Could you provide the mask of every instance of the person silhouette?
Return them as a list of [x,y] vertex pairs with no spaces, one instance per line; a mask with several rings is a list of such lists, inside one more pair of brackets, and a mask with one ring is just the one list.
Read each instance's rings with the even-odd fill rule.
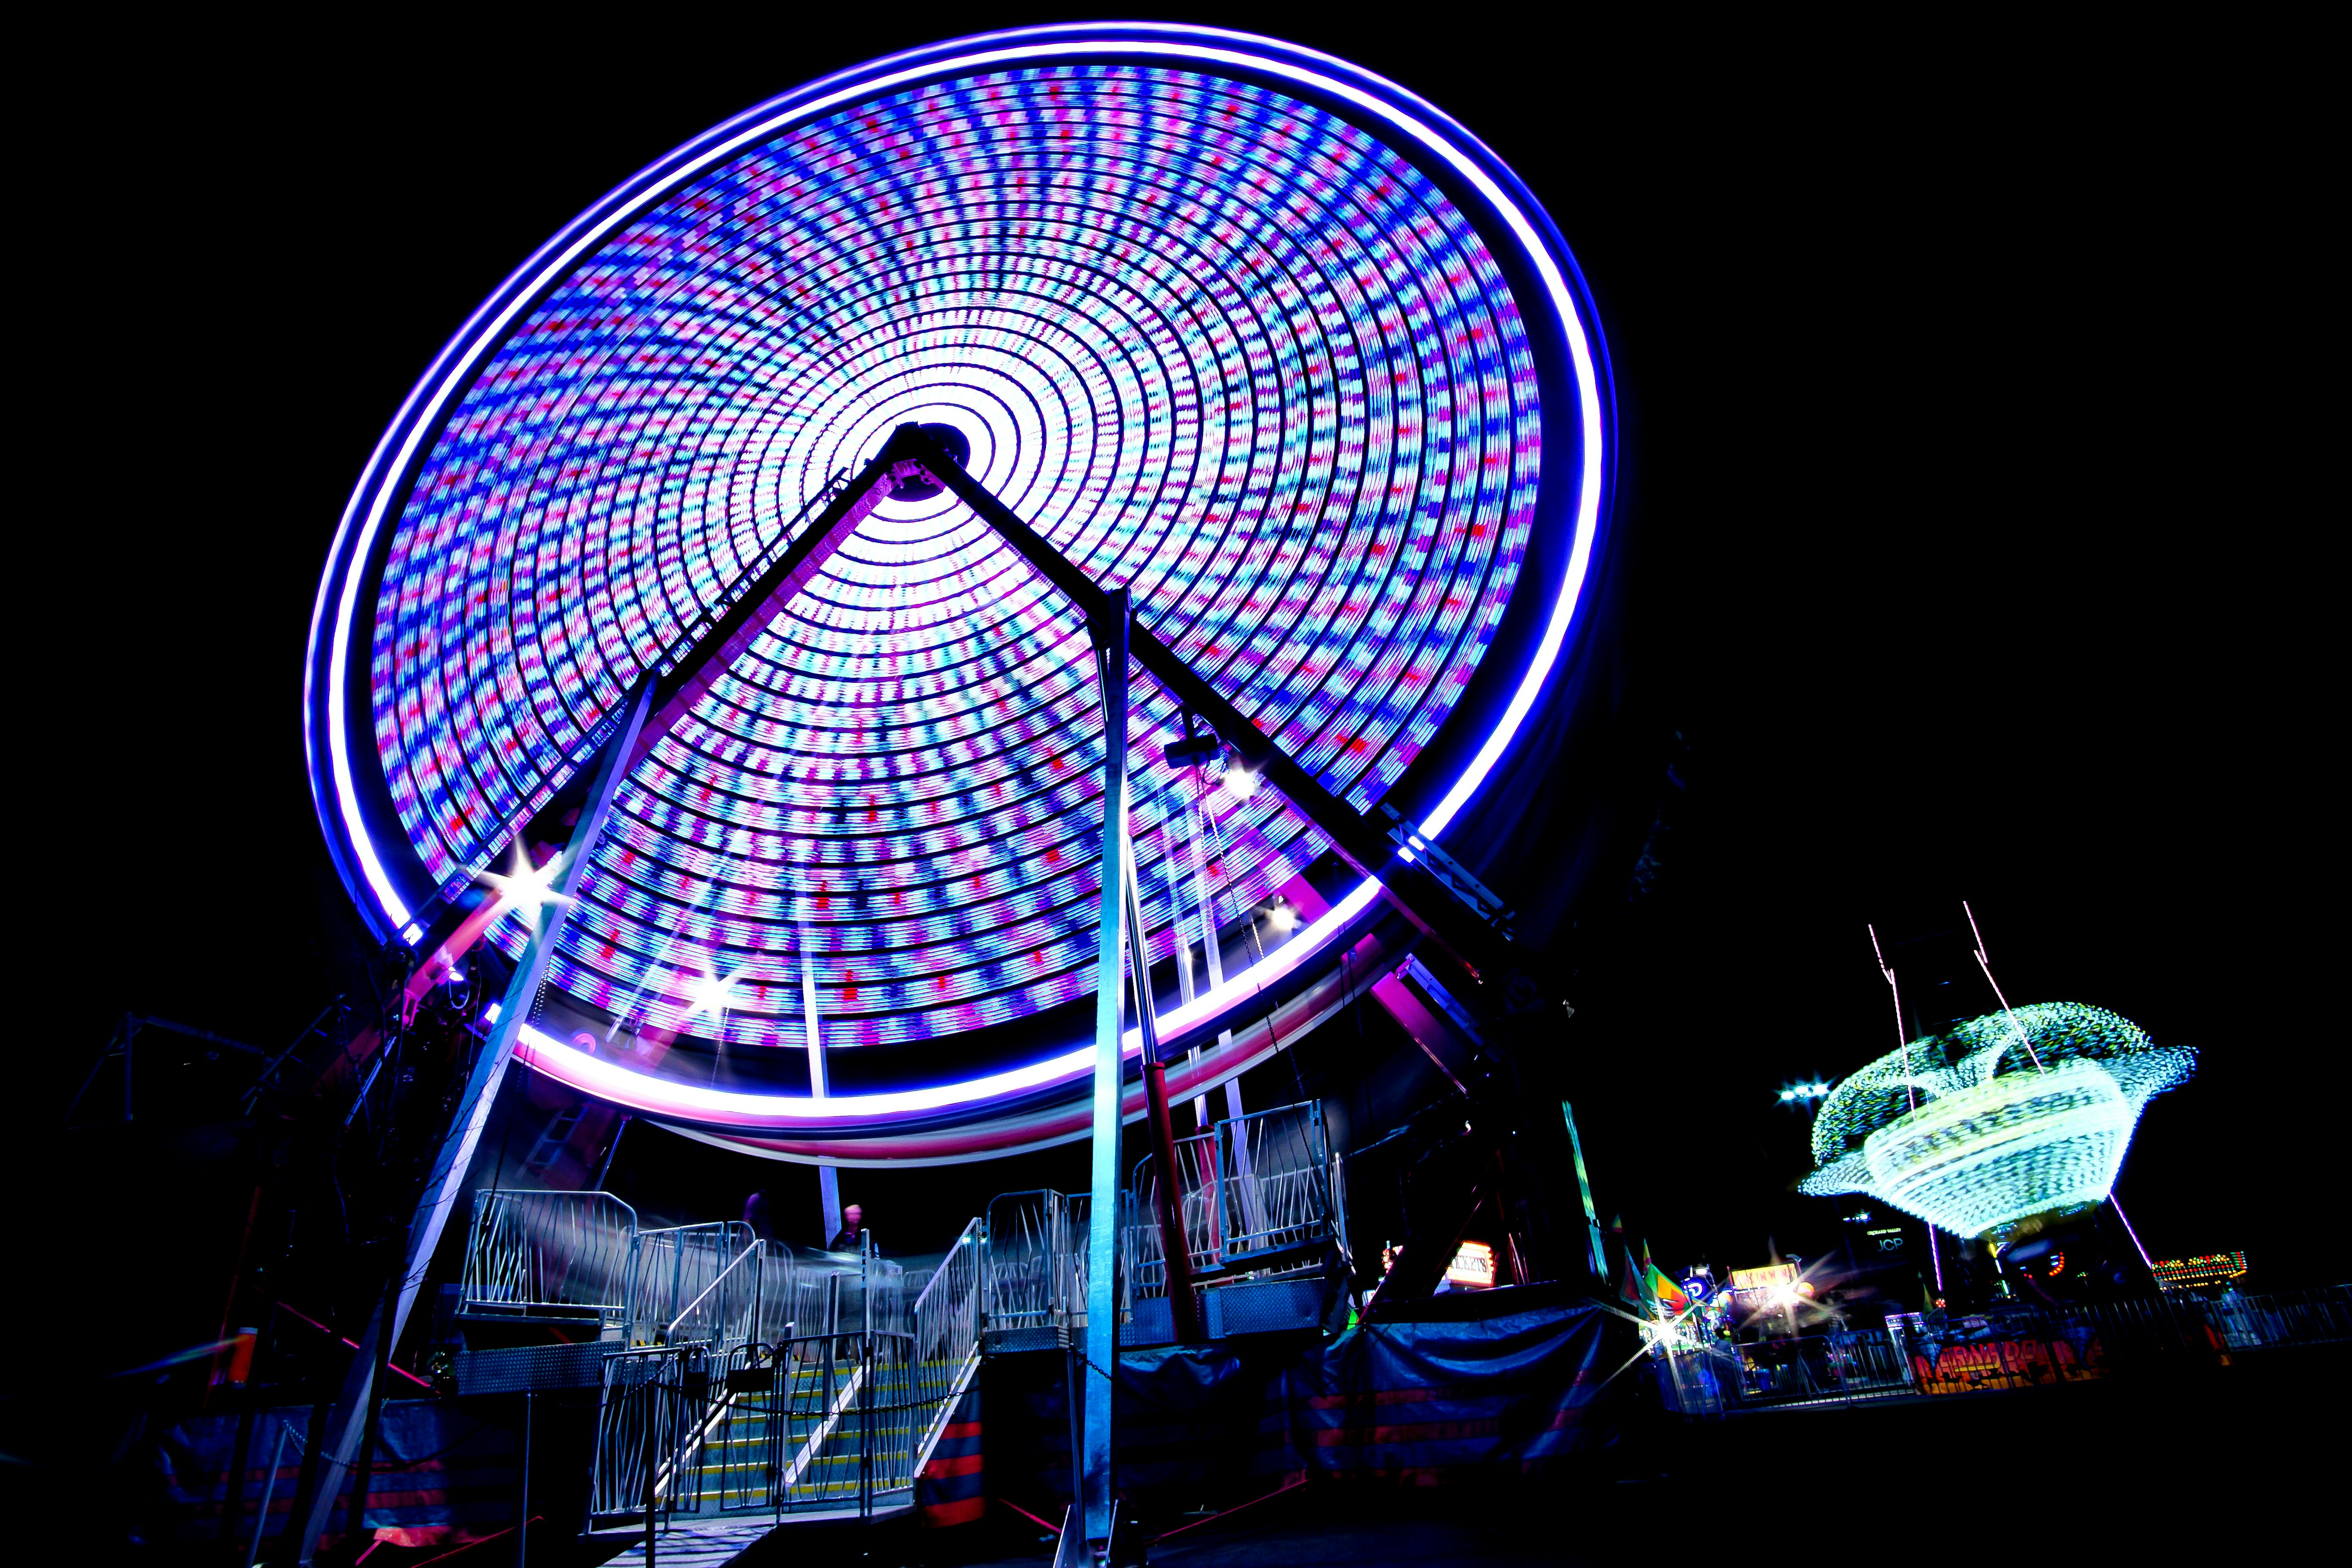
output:
[[838,1252],[855,1252],[860,1248],[860,1232],[864,1229],[863,1207],[856,1203],[845,1206],[842,1212],[842,1229],[831,1240],[827,1250]]

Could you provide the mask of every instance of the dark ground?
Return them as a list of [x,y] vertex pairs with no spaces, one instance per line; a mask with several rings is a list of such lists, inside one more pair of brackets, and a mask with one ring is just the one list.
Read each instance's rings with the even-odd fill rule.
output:
[[[1710,1425],[1653,1426],[1613,1455],[1538,1477],[1421,1489],[1370,1484],[1309,1484],[1150,1549],[1159,1568],[1301,1568],[1322,1564],[1557,1564],[1614,1568],[1644,1555],[1777,1561],[2078,1562],[2132,1552],[2155,1564],[2210,1558],[2243,1562],[2279,1549],[2332,1556],[2326,1539],[2341,1540],[2342,1473],[2335,1413],[2352,1386],[2352,1346],[2267,1351],[2161,1387],[2121,1379],[2032,1390],[1753,1414]],[[990,1521],[960,1530],[839,1531],[825,1540],[777,1537],[754,1563],[868,1563],[877,1568],[976,1568],[1051,1561],[1042,1532],[996,1509]]]

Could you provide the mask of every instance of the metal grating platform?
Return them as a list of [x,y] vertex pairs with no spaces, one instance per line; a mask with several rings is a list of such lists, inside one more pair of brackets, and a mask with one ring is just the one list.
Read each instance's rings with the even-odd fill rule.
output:
[[1212,1339],[1255,1333],[1310,1330],[1319,1326],[1325,1307],[1325,1286],[1321,1278],[1236,1284],[1204,1292],[1205,1325]]
[[458,1394],[495,1394],[537,1390],[600,1387],[605,1353],[620,1347],[618,1342],[492,1349],[461,1353],[453,1358]]

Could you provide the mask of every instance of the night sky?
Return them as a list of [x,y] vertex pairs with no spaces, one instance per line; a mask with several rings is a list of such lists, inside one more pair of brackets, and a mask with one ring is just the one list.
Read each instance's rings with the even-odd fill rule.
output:
[[[2301,248],[2276,163],[2292,103],[2210,91],[2221,57],[2090,37],[1872,39],[1777,33],[1369,37],[1253,9],[1241,23],[1344,54],[1425,94],[1483,135],[1549,207],[1600,298],[1623,414],[1622,724],[1669,809],[1648,894],[1592,893],[1548,966],[1580,1012],[1563,1032],[1601,1199],[1672,1263],[1747,1264],[1827,1223],[1828,1205],[1786,1190],[1805,1167],[1803,1120],[1774,1101],[1782,1082],[1842,1076],[1895,1044],[1864,925],[1909,936],[1951,929],[1972,900],[2011,998],[2097,1003],[2204,1054],[2195,1080],[2153,1104],[2118,1189],[2158,1256],[2244,1246],[2263,1285],[2341,1279],[2342,1221],[2326,1199],[2343,1033],[2324,893],[2341,866],[2322,736],[2342,697],[2321,680],[2315,541],[2325,515],[2295,475],[2321,417],[2305,399]],[[41,568],[18,580],[37,625],[18,799],[35,808],[36,876],[62,906],[17,928],[65,956],[58,1003],[17,1018],[37,1151],[117,1014],[135,1006],[276,1045],[326,1000],[339,898],[311,818],[297,717],[306,627],[328,539],[361,464],[403,394],[466,312],[543,237],[628,173],[707,125],[800,80],[894,47],[982,26],[976,15],[817,34],[769,10],[757,29],[695,12],[696,37],[465,32],[434,24],[362,39],[194,31],[61,50],[32,195],[45,450],[19,455],[70,468],[39,519],[49,562],[96,565],[69,594]]]

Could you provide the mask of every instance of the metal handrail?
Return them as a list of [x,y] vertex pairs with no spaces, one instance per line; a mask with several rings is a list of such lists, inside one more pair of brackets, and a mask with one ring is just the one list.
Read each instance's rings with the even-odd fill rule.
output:
[[933,1290],[949,1273],[950,1265],[960,1255],[959,1249],[969,1245],[975,1245],[982,1239],[982,1221],[977,1217],[970,1221],[917,1297],[909,1311],[910,1318],[919,1321]]
[[910,1377],[921,1399],[933,1405],[915,1447],[915,1468],[919,1470],[948,1424],[981,1359],[981,1300],[983,1288],[982,1260],[985,1233],[983,1223],[976,1217],[961,1233],[919,1296],[909,1316],[915,1333]]
[[631,1342],[646,1345],[677,1310],[677,1303],[685,1299],[695,1279],[718,1276],[742,1248],[757,1244],[753,1233],[740,1221],[715,1221],[639,1232],[633,1251],[631,1290],[626,1319]]
[[760,1258],[761,1250],[756,1240],[734,1257],[687,1307],[682,1310],[657,1335],[655,1343],[666,1346],[674,1331],[747,1259]]

